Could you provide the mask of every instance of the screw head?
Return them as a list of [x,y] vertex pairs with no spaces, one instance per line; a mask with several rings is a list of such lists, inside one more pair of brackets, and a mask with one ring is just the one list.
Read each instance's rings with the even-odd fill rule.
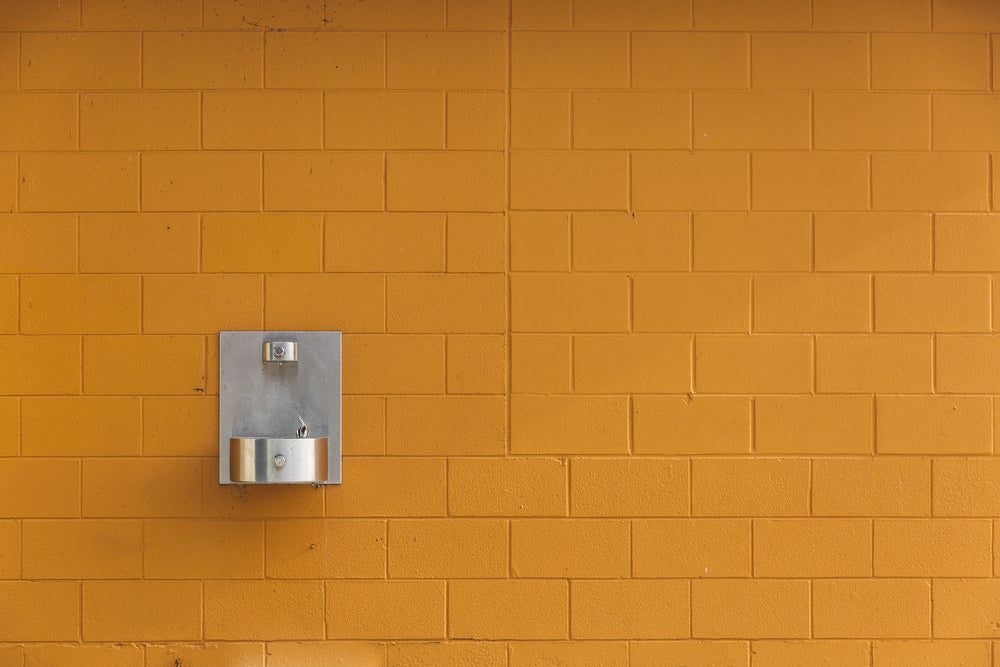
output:
[[286,460],[284,456],[279,454],[275,456],[273,460],[275,467],[280,468],[284,467]]
[[277,345],[272,348],[273,355],[276,357],[283,357],[285,353],[285,348],[281,345]]

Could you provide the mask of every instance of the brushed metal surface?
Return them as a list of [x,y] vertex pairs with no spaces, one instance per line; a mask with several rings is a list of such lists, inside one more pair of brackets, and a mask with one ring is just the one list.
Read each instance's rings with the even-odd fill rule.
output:
[[[339,484],[341,480],[341,332],[263,331],[224,331],[219,334],[220,353],[219,474],[220,484],[243,483],[269,483],[238,480],[231,477],[230,439],[327,439],[327,473],[321,484]],[[276,363],[263,360],[264,343],[295,342],[297,363]],[[295,438],[304,421],[308,426],[308,438]],[[286,454],[285,470],[294,463]]]
[[231,438],[229,470],[231,481],[236,483],[281,484],[326,483],[328,476],[328,438]]

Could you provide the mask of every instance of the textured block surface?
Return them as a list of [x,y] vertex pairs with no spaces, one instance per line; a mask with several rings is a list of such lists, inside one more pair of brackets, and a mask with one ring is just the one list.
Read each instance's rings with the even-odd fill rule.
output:
[[[1000,667],[1000,576],[1000,1],[989,0],[0,0],[0,667],[326,666]],[[219,331],[342,331],[342,485],[219,485]]]

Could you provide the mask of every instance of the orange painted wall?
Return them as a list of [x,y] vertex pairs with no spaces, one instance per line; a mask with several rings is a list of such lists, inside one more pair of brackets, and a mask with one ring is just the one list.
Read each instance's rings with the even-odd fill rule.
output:
[[[390,665],[806,666],[999,665],[1000,461],[996,457],[1000,418],[1000,217],[1000,2],[974,0],[7,0],[0,2],[0,552],[0,667]],[[325,489],[220,487],[217,482],[218,330],[267,328],[344,331],[344,485]]]

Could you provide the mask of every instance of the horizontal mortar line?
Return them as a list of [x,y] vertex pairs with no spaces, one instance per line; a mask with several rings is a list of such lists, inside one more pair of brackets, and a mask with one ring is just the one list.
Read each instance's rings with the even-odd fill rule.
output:
[[795,93],[806,94],[812,92],[834,95],[864,95],[875,96],[899,94],[926,95],[989,95],[996,92],[996,88],[865,88],[743,87],[721,88],[676,87],[664,85],[628,86],[624,85],[591,87],[587,86],[560,87],[548,85],[507,87],[424,87],[363,86],[285,87],[266,86],[244,87],[212,87],[196,88],[188,86],[181,87],[147,86],[141,87],[102,88],[72,87],[47,88],[43,87],[2,90],[2,94],[33,93],[80,93],[84,95],[108,93],[243,93],[278,92],[309,93],[398,92],[564,92],[598,93],[622,92],[702,93]]
[[[262,517],[220,513],[200,515],[104,515],[33,517],[9,517],[4,520],[43,521],[207,521],[298,521],[304,519],[326,520],[331,519],[347,522],[418,521],[435,522],[446,518],[460,521],[483,520],[537,521],[584,522],[602,521],[665,522],[678,522],[741,521],[761,520],[782,522],[823,521],[930,521],[943,522],[961,520],[994,521],[997,517],[939,516],[921,515],[884,517],[868,515],[789,515],[773,516],[765,515],[743,516],[715,515],[602,515],[580,514],[464,514],[385,515],[297,514]],[[969,578],[968,575],[953,575],[947,578]],[[991,575],[982,575],[982,579],[990,579]]]
[[[685,269],[671,270],[634,268],[606,269],[545,270],[477,271],[415,270],[384,269],[368,271],[352,270],[239,270],[197,271],[191,270],[169,271],[164,270],[116,271],[89,269],[78,271],[0,271],[0,277],[63,277],[72,276],[122,278],[146,276],[154,277],[171,276],[183,277],[229,275],[279,277],[295,276],[394,277],[429,276],[434,277],[459,276],[502,276],[507,274],[525,277],[563,276],[572,275],[653,277],[710,276],[740,277],[759,276],[779,277],[820,275],[831,278],[872,276],[925,277],[939,275],[951,277],[990,278],[1000,271],[1000,265],[995,269],[969,270],[872,270],[854,269],[790,270],[768,269]],[[0,214],[0,220],[9,215],[32,215],[34,214]],[[672,331],[667,329],[650,329],[646,331]],[[849,331],[831,331],[830,333],[852,333]],[[735,331],[722,331],[718,333],[738,333]],[[686,333],[716,333],[710,331]],[[37,215],[63,215],[42,213]],[[144,215],[170,215],[148,213]]]
[[[207,216],[226,215],[305,214],[323,215],[380,213],[387,214],[439,214],[490,213],[499,214],[510,213],[573,214],[581,213],[616,214],[626,215],[634,212],[638,215],[667,213],[678,214],[746,215],[750,214],[787,215],[799,215],[816,213],[830,215],[889,215],[893,214],[982,215],[992,214],[986,209],[947,210],[943,209],[842,209],[834,210],[812,209],[705,209],[678,208],[672,209],[638,208],[630,209],[540,208],[535,207],[527,208],[505,207],[455,210],[439,209],[387,209],[375,208],[353,209],[268,209],[262,211],[258,209],[185,209],[181,208],[87,209],[22,209],[18,211],[4,211],[0,215],[41,214],[94,215],[109,213],[154,213],[199,214]],[[899,271],[881,270],[877,272],[911,272],[911,270]]]
[[[610,269],[582,269],[577,267],[573,269],[546,270],[542,269],[512,269],[507,272],[513,276],[534,276],[538,277],[576,275],[619,276],[625,274],[632,277],[654,277],[709,276],[744,278],[752,276],[762,276],[779,277],[821,275],[825,277],[866,277],[880,275],[924,277],[934,274],[963,275],[969,277],[991,277],[997,272],[993,270],[969,271],[944,271],[928,269],[908,269],[904,271],[889,270],[851,269],[836,268],[815,270],[797,269],[753,268],[749,269],[729,268],[665,269],[652,269],[637,267]],[[390,275],[404,274],[416,272],[396,271],[398,272],[381,272]],[[60,274],[59,270],[46,273]],[[433,274],[443,272],[420,272]],[[122,275],[116,272],[107,275]],[[28,273],[23,275],[44,275]],[[121,272],[134,274],[136,272]]]
[[[654,335],[675,336],[691,336],[725,338],[800,338],[806,336],[817,335],[826,338],[843,338],[864,336],[894,338],[918,336],[927,337],[937,334],[944,336],[965,336],[1000,337],[1000,332],[985,330],[966,332],[945,332],[928,330],[915,332],[858,330],[829,332],[825,331],[755,331],[751,333],[745,330],[735,331],[675,331],[652,329],[644,329],[631,333],[624,329],[602,330],[532,329],[522,329],[517,328],[509,330],[511,334],[528,335],[559,335],[592,336],[597,337]],[[766,393],[808,393],[791,390],[791,392],[763,392]],[[856,393],[848,391],[832,393]],[[532,393],[550,393],[548,392],[528,392]],[[738,392],[720,392],[724,393],[740,393]]]
[[[780,453],[722,453],[714,455],[704,454],[629,454],[625,452],[612,454],[590,453],[583,452],[554,454],[550,453],[516,453],[485,455],[481,454],[457,455],[438,454],[419,456],[411,454],[387,455],[383,454],[363,455],[344,454],[343,458],[358,460],[413,458],[445,460],[450,459],[475,460],[483,462],[518,459],[575,459],[635,460],[635,459],[682,463],[690,461],[715,461],[722,460],[745,461],[768,460],[821,461],[832,460],[862,462],[870,462],[876,459],[902,459],[928,462],[932,459],[961,459],[966,461],[983,463],[1000,460],[996,455],[986,454],[943,456],[928,454],[873,455],[856,453],[839,455],[828,454]],[[210,456],[184,457],[172,456],[171,459],[182,460],[215,460]],[[113,458],[130,459],[151,458],[138,456],[128,457],[119,456]],[[61,457],[31,457],[37,459],[56,459]]]
[[[474,581],[478,580],[495,581],[528,580],[532,581],[565,580],[576,582],[628,581],[632,580],[649,581],[673,581],[748,582],[756,580],[783,581],[842,581],[903,580],[911,581],[946,580],[964,580],[969,579],[988,580],[993,578],[989,575],[963,575],[959,574],[939,575],[897,575],[891,574],[873,575],[808,575],[738,575],[734,574],[693,576],[652,574],[644,576],[598,576],[590,575],[582,577],[568,576],[564,575],[516,575],[505,578],[497,578],[473,576],[453,577],[429,577],[415,580],[409,579],[402,580],[389,577],[388,581],[430,581],[445,580]],[[374,579],[346,580],[339,579],[336,581],[363,581],[382,580]],[[185,579],[171,581],[192,581]],[[279,581],[286,581],[282,579],[269,579]],[[248,581],[246,578],[235,581]]]
[[[461,271],[393,270],[353,271],[323,270],[318,269],[299,271],[266,270],[246,271],[201,271],[183,270],[175,272],[162,270],[122,271],[117,272],[111,271],[85,270],[79,271],[0,272],[0,277],[9,277],[20,276],[29,278],[41,276],[50,277],[66,277],[70,276],[124,278],[147,276],[151,277],[176,276],[183,278],[199,276],[237,275],[237,276],[277,278],[291,276],[310,277],[331,276],[379,278],[383,276],[395,277],[428,276],[438,277],[455,276],[501,276],[506,275],[504,271]],[[973,275],[992,275],[993,272]],[[736,276],[746,274],[733,272]],[[5,216],[0,212],[0,221]],[[617,276],[617,272],[607,272]]]
[[[537,154],[600,153],[613,153],[617,155],[628,152],[643,154],[653,153],[663,155],[690,156],[692,152],[701,153],[724,153],[736,156],[744,156],[748,154],[761,155],[778,155],[787,154],[800,156],[813,155],[827,155],[849,153],[860,155],[872,154],[876,156],[887,155],[922,155],[952,153],[973,153],[985,156],[997,150],[980,146],[974,149],[940,149],[918,148],[891,149],[879,148],[841,148],[821,149],[803,148],[731,147],[709,148],[696,146],[693,151],[687,146],[672,148],[611,146],[607,147],[580,147],[574,146],[570,148],[557,148],[553,149],[537,148],[511,149],[511,155]],[[391,149],[382,149],[388,153],[405,152],[409,149]],[[474,152],[499,152],[491,149],[481,149]]]
[[[807,398],[829,397],[834,398],[854,397],[871,399],[873,395],[870,391],[862,392],[810,392],[788,393],[754,392],[745,393],[735,392],[731,393],[721,392],[678,392],[641,392],[597,394],[586,394],[582,396],[604,396],[616,398],[623,398],[630,396],[637,398],[665,398],[695,400],[702,398]],[[874,395],[878,398],[896,397],[903,398],[942,398],[956,396],[976,398],[1000,398],[1000,393],[972,392],[965,394],[947,394],[947,395],[923,393],[902,394],[897,392],[883,393],[879,392]],[[580,395],[571,393],[513,392],[510,396],[517,397],[568,397]],[[383,397],[387,394],[365,394],[359,396]]]
[[[140,29],[75,26],[52,28],[39,27],[0,31],[0,35],[22,33],[28,34],[75,33],[115,33],[131,35],[165,33],[214,33],[218,32],[248,34],[287,33],[314,33],[351,32],[391,34],[399,33],[420,34],[428,32],[447,32],[501,36],[509,34],[507,28],[481,29],[459,28],[442,25],[414,26],[343,26],[330,23],[313,26],[263,25],[258,27],[244,21],[227,27],[192,25],[188,27],[169,27]],[[869,28],[844,29],[795,27],[775,28],[751,28],[737,29],[721,27],[695,26],[689,24],[685,26],[655,27],[647,26],[610,28],[569,26],[554,28],[514,27],[513,34],[526,33],[570,33],[656,34],[713,33],[738,34],[768,34],[781,33],[798,35],[819,34],[843,34],[847,35],[868,34],[883,36],[906,35],[936,35],[940,36],[991,35],[997,31],[977,29],[944,31],[931,29],[898,31],[876,30]]]
[[193,392],[184,394],[160,394],[150,395],[130,393],[124,394],[92,394],[88,393],[84,394],[0,394],[0,398],[43,398],[47,399],[60,398],[119,398],[126,397],[147,398],[151,397],[166,398],[218,397],[218,393],[211,393]]
[[[988,87],[934,88],[902,88],[890,87],[864,88],[824,87],[820,86],[808,87],[797,86],[793,87],[766,87],[762,86],[750,87],[717,88],[671,87],[660,85],[635,85],[629,86],[622,84],[615,86],[608,85],[598,86],[569,86],[561,87],[549,84],[539,86],[512,86],[509,90],[513,92],[522,91],[551,91],[555,92],[566,91],[595,92],[620,91],[658,91],[671,92],[675,91],[708,92],[716,91],[723,92],[798,93],[816,92],[825,94],[832,93],[880,95],[897,93],[932,94],[951,94],[966,93],[987,94],[996,90]],[[411,89],[387,88],[387,90],[423,90],[415,88]],[[476,90],[496,90],[494,89],[472,89]]]
[[[942,273],[966,275],[973,277],[990,277],[1000,270],[999,265],[996,270],[985,270],[978,272],[955,270],[946,272],[932,269],[899,271],[893,270],[874,271],[863,269],[825,269],[819,270],[797,269],[773,269],[704,268],[688,269],[652,269],[637,267],[624,267],[613,269],[583,269],[575,266],[573,270],[565,269],[558,270],[516,269],[509,270],[509,274],[524,276],[578,275],[620,276],[624,274],[635,277],[670,277],[695,275],[736,277],[763,276],[807,276],[819,274],[830,277],[844,276],[869,276],[873,274],[925,276],[934,273]],[[413,272],[397,271],[384,273],[419,273]],[[108,275],[121,275],[110,272]],[[422,271],[421,273],[439,273]],[[144,272],[143,275],[154,272]],[[60,272],[49,272],[55,274]]]
[[335,156],[366,155],[424,155],[435,156],[443,154],[486,154],[499,157],[505,152],[498,149],[447,149],[443,147],[423,148],[360,148],[315,146],[317,147],[256,147],[158,148],[115,148],[103,149],[97,148],[54,150],[5,150],[33,156],[82,156],[91,157],[129,155],[146,156],[175,156],[182,153],[190,153],[209,156],[214,156],[223,153],[241,155],[261,155],[267,156],[292,153],[297,154]]
[[[422,147],[376,147],[321,145],[304,147],[258,146],[178,147],[110,147],[90,146],[78,148],[4,148],[5,152],[36,156],[173,155],[180,153],[192,153],[206,155],[216,155],[221,153],[278,155],[297,154],[334,156],[363,155],[427,155],[432,157],[447,154],[504,155],[505,151],[493,148],[456,149],[442,146]],[[842,154],[883,156],[906,155],[964,155],[991,156],[1000,151],[1000,146],[989,148],[884,149],[868,147],[815,149],[734,147],[730,148],[691,147],[575,147],[543,149],[535,148],[512,149],[510,155],[528,155],[613,154],[620,157],[630,152],[637,155],[649,154],[679,156],[689,156],[693,153],[719,155],[793,155],[797,156]]]
[[[772,155],[787,154],[803,156],[808,155],[861,154],[887,155],[910,154],[917,155],[950,153],[965,153],[988,154],[999,149],[980,146],[973,148],[931,148],[927,147],[885,148],[872,146],[819,148],[801,147],[739,146],[717,146],[683,145],[659,147],[653,146],[626,146],[617,144],[605,146],[582,146],[576,145],[566,148],[515,148],[510,151],[513,155],[522,154],[549,153],[615,153],[630,152],[638,154],[648,154],[652,153],[690,156],[692,152],[700,153],[745,155],[749,153]],[[409,150],[390,148],[385,150],[392,152]],[[468,149],[489,153],[492,149]]]
[[[795,515],[691,515],[687,514],[667,515],[618,515],[574,514],[526,514],[522,515],[510,514],[452,514],[448,518],[461,519],[494,520],[505,519],[513,521],[529,520],[546,521],[556,520],[563,521],[623,521],[630,520],[634,522],[701,522],[722,520],[737,521],[765,520],[770,521],[802,521],[849,520],[853,521],[864,520],[879,520],[886,518],[905,520],[944,520],[965,519],[971,517],[945,517],[925,515],[882,517],[867,515],[850,515],[844,516],[799,514]],[[382,515],[371,518],[378,519],[416,520],[421,519],[433,520],[443,518],[445,515],[426,515],[422,516],[404,515],[395,515],[389,516]],[[320,518],[353,518],[328,515]],[[994,517],[984,517],[986,521]],[[986,574],[982,578],[990,578]]]
[[[519,208],[511,206],[506,209],[511,212],[524,213],[564,214],[581,213],[626,214],[634,212],[638,214],[651,213],[703,214],[724,215],[743,215],[755,213],[782,214],[802,214],[847,215],[870,215],[913,214],[928,215],[932,214],[945,215],[983,215],[989,212],[985,209],[873,209],[839,209],[835,210],[823,209],[742,209],[642,208],[635,207],[631,209],[621,208],[570,208],[564,207],[543,208],[533,207]],[[386,212],[398,212],[393,209]],[[429,212],[424,210],[412,212]]]
[[43,87],[12,89],[0,89],[1,94],[34,93],[38,92],[95,94],[110,93],[219,93],[223,94],[236,93],[285,92],[309,94],[349,94],[357,92],[397,92],[404,93],[427,92],[496,92],[519,91],[567,93],[577,92],[594,93],[650,92],[675,93],[679,95],[690,93],[697,95],[718,93],[729,94],[753,93],[766,94],[806,94],[813,92],[834,96],[859,95],[880,96],[897,94],[943,96],[983,96],[993,93],[997,89],[985,88],[844,88],[760,87],[738,86],[729,87],[711,86],[632,85],[608,86],[573,86],[489,87],[445,86],[397,87],[383,85],[281,86],[276,85],[244,86],[240,87],[224,86],[203,87],[156,85],[147,84],[143,86],[113,88]]
[[[331,95],[369,92],[388,93],[425,93],[465,92],[474,93],[491,92],[502,93],[506,88],[436,87],[404,88],[379,86],[345,86],[295,87],[258,86],[252,87],[209,87],[197,88],[189,86],[168,87],[148,85],[144,87],[114,88],[26,88],[5,90],[0,88],[0,94],[8,95],[39,93],[66,94],[79,93],[84,96],[109,94],[136,95],[142,94],[155,95],[185,94],[192,95],[203,93],[228,95],[233,94],[275,92],[299,93],[305,95]],[[724,92],[731,89],[719,89]],[[680,89],[663,89],[667,91]],[[557,93],[563,89],[555,89]]]
[[[540,208],[536,207],[524,208],[510,206],[505,210],[515,213],[634,213],[638,215],[660,213],[666,213],[728,215],[753,215],[757,214],[776,215],[792,215],[825,214],[856,215],[902,214],[975,215],[985,215],[995,213],[985,209],[944,210],[938,209],[901,209],[895,208],[863,209],[778,209],[764,208],[742,209],[702,209],[680,208],[652,208],[614,209],[608,208],[604,209]],[[468,211],[471,212],[500,212],[495,210]],[[404,212],[393,209],[384,212]],[[419,211],[409,211],[414,213]]]
[[[110,93],[118,94],[141,93],[216,93],[224,94],[235,93],[286,92],[318,95],[326,93],[332,94],[360,92],[494,92],[499,93],[506,92],[509,88],[501,87],[479,87],[459,86],[451,87],[431,86],[409,87],[374,86],[351,86],[291,87],[260,86],[246,87],[210,87],[196,88],[189,86],[181,86],[175,87],[146,85],[146,86],[107,88],[75,87],[62,87],[56,88],[40,87],[13,89],[0,89],[1,94],[32,93],[80,93],[84,95]],[[554,88],[552,91],[579,90],[575,88],[570,89]],[[628,90],[624,88],[613,88],[612,90]],[[719,89],[724,91],[741,89]]]

